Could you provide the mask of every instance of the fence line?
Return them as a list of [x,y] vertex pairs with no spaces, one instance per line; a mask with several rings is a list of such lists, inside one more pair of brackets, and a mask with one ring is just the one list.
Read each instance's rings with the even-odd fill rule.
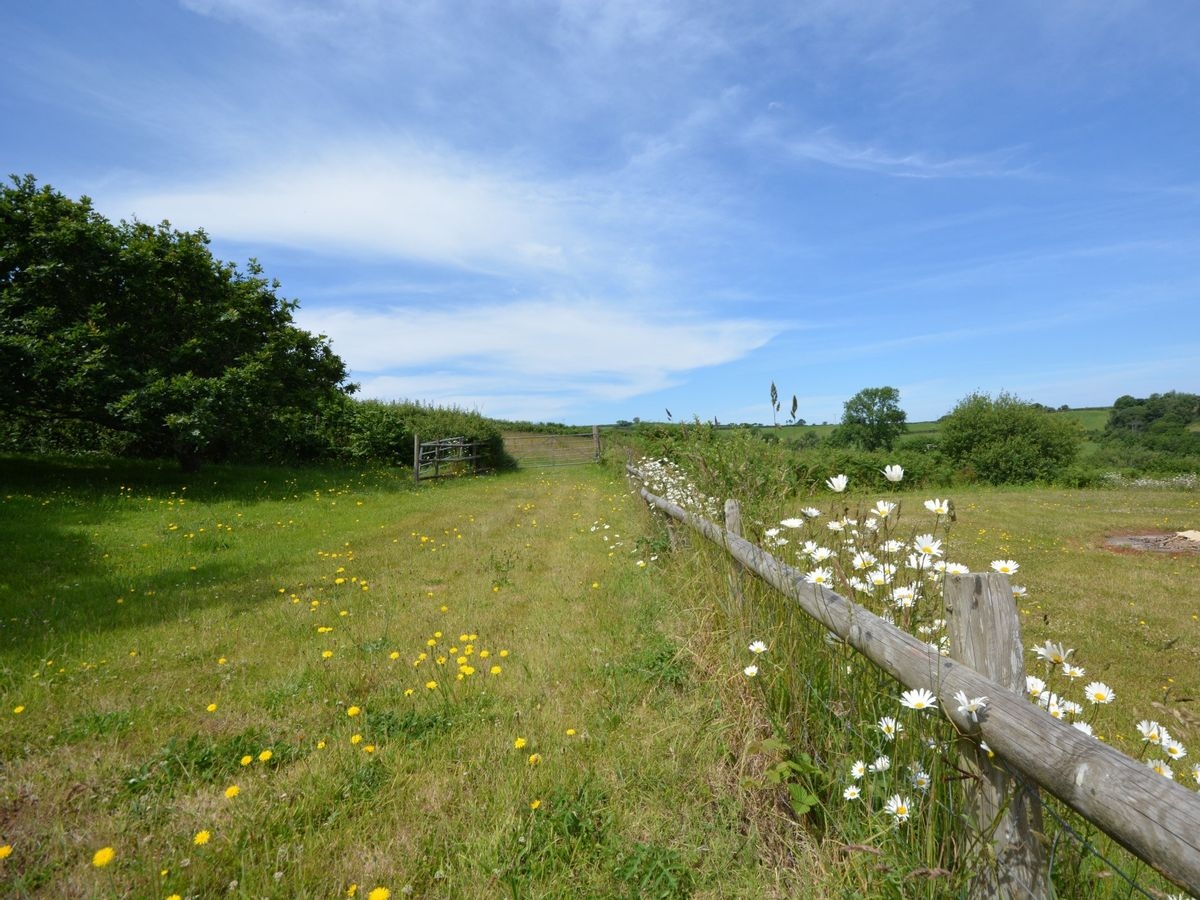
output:
[[[781,593],[797,602],[803,611],[908,688],[927,688],[938,697],[939,705],[961,734],[983,741],[1021,778],[1042,787],[1170,880],[1200,896],[1200,796],[1154,772],[1146,766],[1047,714],[1019,693],[983,675],[963,663],[943,657],[936,650],[855,603],[822,586],[805,583],[802,573],[736,534],[641,487],[639,493],[648,504],[692,528]],[[947,577],[947,595],[966,596],[973,601],[953,606],[958,616],[971,615],[995,578],[1006,588],[1006,576],[973,574]],[[954,694],[991,698],[977,723],[956,709]],[[626,470],[644,482],[646,477],[631,464]]]

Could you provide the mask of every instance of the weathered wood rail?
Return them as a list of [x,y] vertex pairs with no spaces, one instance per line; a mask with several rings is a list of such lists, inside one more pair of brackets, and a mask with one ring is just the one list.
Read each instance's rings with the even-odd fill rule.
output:
[[601,438],[598,426],[592,426],[591,433],[561,434],[551,434],[527,432],[507,432],[503,434],[505,452],[515,459],[521,468],[537,468],[584,464],[598,461],[601,456]]
[[[1027,835],[1039,785],[1170,880],[1200,897],[1200,796],[1115,749],[1054,718],[1027,700],[1012,673],[1023,669],[1019,632],[997,641],[989,626],[997,609],[1013,606],[1006,575],[978,574],[946,577],[946,594],[952,658],[943,657],[930,646],[833,591],[806,582],[800,572],[734,532],[642,488],[638,492],[649,505],[693,529],[781,593],[797,602],[804,612],[906,687],[928,689],[937,696],[942,711],[974,746],[982,739],[1015,777],[1015,786],[1003,785],[1004,773],[978,752],[968,762],[984,774],[977,781],[986,795],[976,803],[976,822],[989,827],[988,812],[1004,809],[1016,819],[1001,823],[990,837],[998,865],[973,887],[973,896],[1048,897],[1051,889],[1036,846],[1038,838]],[[979,647],[999,646],[999,671],[1010,670],[1004,684],[975,668],[981,665]],[[978,722],[957,711],[956,692],[972,697],[986,696],[990,699]],[[644,483],[645,475],[631,464],[626,470]],[[1011,796],[996,801],[996,785]]]
[[419,484],[422,480],[433,479],[461,474],[465,471],[477,472],[481,456],[480,451],[481,443],[469,441],[460,436],[427,441],[422,441],[419,435],[414,434],[413,472],[414,482]]

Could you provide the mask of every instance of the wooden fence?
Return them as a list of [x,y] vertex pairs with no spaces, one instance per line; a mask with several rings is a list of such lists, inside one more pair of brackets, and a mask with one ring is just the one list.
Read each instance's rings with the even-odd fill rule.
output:
[[[924,688],[936,694],[941,709],[959,732],[963,765],[970,773],[973,840],[990,846],[979,858],[996,862],[983,867],[972,889],[972,897],[1048,897],[1052,895],[1041,831],[1038,789],[1045,789],[1177,885],[1200,897],[1200,795],[1159,775],[1141,763],[1053,717],[1026,699],[1022,642],[1007,576],[993,574],[947,575],[945,591],[951,658],[833,591],[804,581],[803,574],[740,536],[736,506],[726,509],[726,528],[641,488],[639,493],[648,504],[698,532],[775,589],[797,602],[804,612],[908,688]],[[957,710],[956,692],[990,698],[977,723]],[[994,762],[978,749],[982,739],[996,755]],[[646,477],[631,464],[626,470],[644,483]]]
[[549,434],[526,432],[505,432],[503,436],[505,450],[522,468],[537,468],[590,463],[600,459],[601,447],[599,427],[593,426],[590,434]]
[[465,437],[453,437],[423,442],[416,433],[414,437],[413,470],[414,482],[419,484],[423,480],[477,472],[480,458],[480,442],[467,441]]

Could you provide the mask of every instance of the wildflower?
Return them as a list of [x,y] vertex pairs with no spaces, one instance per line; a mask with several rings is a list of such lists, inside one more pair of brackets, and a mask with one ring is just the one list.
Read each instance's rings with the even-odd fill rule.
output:
[[905,585],[894,588],[891,594],[892,601],[897,607],[902,609],[911,608],[915,604],[916,592],[914,588],[910,585]]
[[542,756],[538,753],[530,754],[527,761],[529,766],[534,766],[539,765],[542,761]]
[[1038,676],[1026,675],[1026,691],[1030,698],[1035,700],[1041,697],[1046,688],[1045,682]]
[[995,753],[985,741],[980,741],[980,749],[984,751],[989,759],[993,758],[995,755]]
[[360,714],[361,710],[358,706],[350,706],[346,712],[349,717],[353,717]]
[[818,567],[805,574],[805,581],[810,584],[821,585],[828,584],[832,578],[832,572],[829,568]]
[[957,708],[959,713],[970,716],[971,721],[978,721],[978,713],[985,707],[988,700],[987,696],[968,699],[964,691],[958,691],[955,695],[955,700],[960,704]]
[[566,736],[571,737],[576,735],[576,729],[572,728],[568,728],[565,732]]
[[197,846],[202,846],[208,844],[211,838],[211,832],[207,830],[202,830],[197,832],[193,839],[193,843]]
[[767,651],[767,646],[762,640],[755,640],[749,646],[749,651],[758,655]]
[[885,811],[893,816],[897,824],[908,821],[911,809],[911,800],[896,793],[890,797],[885,806]]
[[1147,767],[1158,774],[1170,779],[1174,780],[1174,775],[1169,765],[1166,761],[1157,759],[1146,760]]
[[889,716],[884,716],[878,722],[878,727],[883,734],[886,740],[894,740],[903,730],[903,725],[893,717]]
[[1032,651],[1036,653],[1039,659],[1049,662],[1052,665],[1060,665],[1065,664],[1067,657],[1074,652],[1073,649],[1064,649],[1063,644],[1054,642],[1047,640],[1043,645],[1032,647]]
[[931,778],[929,774],[918,767],[910,777],[910,782],[913,788],[922,792],[928,790],[931,784]]
[[821,511],[814,507],[806,507],[801,510],[803,515],[808,518],[817,518],[821,516]]
[[1071,725],[1078,730],[1090,736],[1094,736],[1092,726],[1086,722],[1075,722]]
[[916,537],[913,542],[913,547],[924,557],[937,557],[942,555],[941,544],[941,540],[935,540],[931,534],[923,534]]
[[1083,677],[1085,673],[1085,670],[1079,666],[1068,664],[1064,664],[1062,670],[1063,674],[1072,680]]
[[896,505],[894,502],[879,500],[871,510],[872,514],[880,518],[886,519],[895,511]]
[[861,788],[856,784],[851,784],[844,789],[843,794],[844,799],[849,800],[856,800],[860,798],[861,794]]
[[890,757],[886,756],[880,756],[868,766],[868,771],[872,773],[881,773],[890,769],[891,765]]
[[916,710],[920,710],[936,708],[937,704],[935,695],[927,689],[923,688],[918,688],[903,692],[901,696],[901,704],[906,707]]
[[497,675],[501,674],[502,670],[501,666],[497,665],[490,666],[489,673],[491,675]]
[[13,714],[18,715],[22,714],[25,710],[26,707],[23,705],[18,705],[13,708]]
[[1027,589],[1025,586],[1015,585],[1010,585],[1011,593],[1015,599],[1020,599],[1026,597],[1027,593]]
[[950,501],[936,498],[924,501],[924,506],[931,512],[939,516],[949,514],[950,506]]
[[1115,694],[1111,688],[1102,682],[1092,682],[1085,686],[1084,691],[1087,698],[1094,704],[1107,704],[1112,702],[1115,698]]
[[92,866],[100,868],[109,864],[115,856],[115,850],[110,846],[99,849],[95,852],[92,859]]
[[1192,766],[1191,773],[1194,781],[1200,786],[1200,764],[1196,764]]
[[258,755],[258,760],[261,762],[268,762],[272,758],[273,754],[272,750],[268,749],[263,749]]
[[848,482],[848,477],[844,474],[839,474],[827,479],[826,483],[830,490],[836,493],[841,493],[846,489]]
[[851,767],[850,772],[850,777],[855,780],[861,779],[867,773],[867,766],[865,762],[861,760],[857,760]]
[[218,708],[217,703],[211,703],[206,707],[206,711],[210,713],[215,712]]
[[947,574],[956,575],[964,575],[969,574],[970,571],[969,567],[964,564],[951,562],[946,564],[945,571]]
[[859,551],[853,556],[852,563],[854,569],[860,571],[867,569],[877,561],[876,557],[868,551]]
[[525,747],[527,743],[526,739],[523,737],[518,737],[514,739],[513,745],[515,749],[521,749]]
[[1009,575],[1014,574],[1019,568],[1019,564],[1012,560],[995,560],[990,563],[992,569],[997,573]]
[[323,651],[321,655],[323,659],[330,659],[333,655],[333,651],[328,649]]
[[240,759],[239,764],[242,766],[246,766],[250,765],[253,760],[253,757],[249,755],[245,755]]
[[804,523],[802,519],[798,518],[789,518],[781,520],[780,524],[787,528],[798,528],[802,527]]
[[389,889],[385,887],[380,886],[371,890],[368,895],[368,900],[389,900],[391,893]]
[[743,669],[743,673],[746,677],[751,678],[755,677],[758,673],[758,667],[752,664],[747,666]]
[[399,651],[392,651],[389,655],[389,659],[394,660],[392,661],[399,659],[400,655]]
[[1163,742],[1162,746],[1164,753],[1172,759],[1177,761],[1186,756],[1186,750],[1182,744],[1177,740],[1172,739]]
[[540,799],[535,799],[530,802],[529,806],[530,806],[531,810],[536,810],[540,807],[541,803]]
[[1142,720],[1136,725],[1137,730],[1145,741],[1152,744],[1158,744],[1162,739],[1162,731],[1161,727],[1157,722],[1149,720]]
[[240,788],[236,785],[231,785],[225,789],[224,794],[226,798],[231,799],[237,797],[240,792]]
[[429,680],[425,685],[426,689],[431,690],[435,690],[438,686],[437,682],[433,680]]
[[897,464],[890,464],[881,470],[887,481],[894,483],[898,483],[904,478],[904,470],[902,466]]
[[364,737],[360,734],[357,733],[351,736],[350,741],[352,745],[356,745],[362,742],[363,738]]
[[13,849],[11,844],[0,845],[0,860],[8,858],[11,854]]

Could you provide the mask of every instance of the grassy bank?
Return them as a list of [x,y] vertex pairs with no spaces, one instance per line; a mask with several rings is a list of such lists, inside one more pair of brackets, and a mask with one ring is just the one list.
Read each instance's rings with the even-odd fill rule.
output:
[[668,596],[643,510],[613,473],[593,467],[450,482],[413,492],[402,474],[211,469],[186,482],[169,469],[8,462],[0,475],[0,534],[8,564],[0,576],[0,753],[5,761],[0,786],[0,876],[10,896],[403,896],[774,896],[797,893],[795,868],[777,865],[756,821],[739,800],[745,711],[730,712],[696,664],[695,609]]

